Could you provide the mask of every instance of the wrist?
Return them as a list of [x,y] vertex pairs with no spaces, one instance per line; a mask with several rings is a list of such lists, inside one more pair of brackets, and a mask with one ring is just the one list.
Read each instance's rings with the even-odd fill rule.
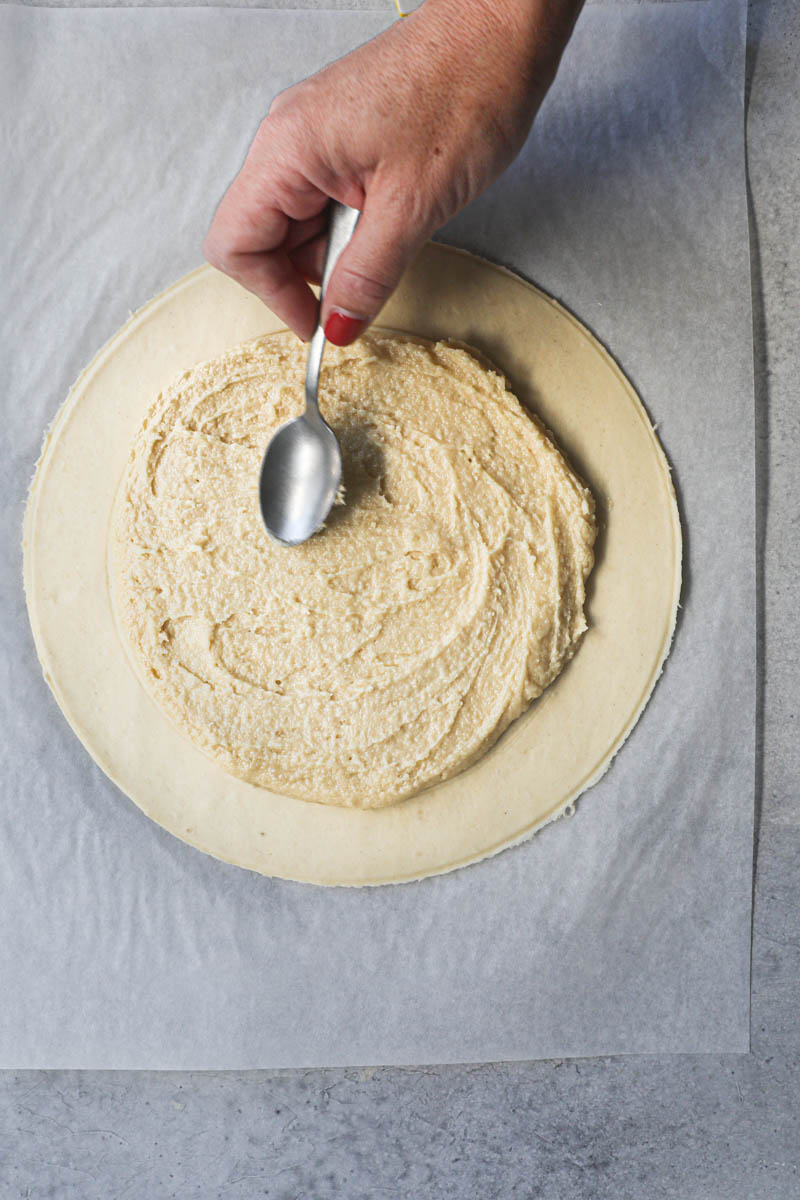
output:
[[447,27],[448,33],[455,37],[460,31],[477,46],[491,45],[498,48],[509,72],[522,72],[528,84],[541,99],[552,81],[584,0],[425,0],[417,12],[424,11]]

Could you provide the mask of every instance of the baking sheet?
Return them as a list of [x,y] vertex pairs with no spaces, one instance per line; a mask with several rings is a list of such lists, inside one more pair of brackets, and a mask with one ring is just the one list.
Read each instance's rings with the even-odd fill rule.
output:
[[273,93],[386,26],[387,13],[196,9],[92,10],[0,9],[0,109],[5,151],[0,198],[7,233],[0,246],[2,345],[6,398],[2,492],[2,805],[0,809],[0,1066],[222,1068],[487,1060],[637,1052],[746,1051],[748,1044],[755,673],[753,401],[749,270],[743,146],[744,5],[716,0],[683,3],[587,8],[526,150],[502,180],[446,229],[444,238],[511,266],[564,301],[608,344],[642,394],[675,468],[687,543],[686,584],[676,643],[655,697],[607,777],[580,801],[576,816],[551,825],[527,844],[466,870],[414,884],[365,891],[325,890],[258,877],[207,858],[156,828],[107,781],[68,729],[41,678],[23,606],[19,538],[25,491],[45,428],[78,371],[135,307],[198,262],[201,236]]

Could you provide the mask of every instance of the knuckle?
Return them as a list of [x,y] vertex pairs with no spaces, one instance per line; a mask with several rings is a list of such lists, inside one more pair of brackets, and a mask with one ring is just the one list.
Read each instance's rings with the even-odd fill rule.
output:
[[272,101],[267,115],[260,125],[256,138],[262,145],[273,146],[284,156],[294,153],[305,155],[308,146],[315,144],[313,139],[320,135],[319,120],[321,115],[311,81],[306,81],[292,86],[279,93]]
[[271,101],[268,111],[268,117],[273,117],[285,109],[291,101],[296,85],[293,85],[277,93]]
[[219,249],[212,235],[208,234],[205,238],[202,245],[202,251],[205,258],[213,267],[219,267],[220,255]]
[[210,232],[204,240],[202,249],[205,258],[213,267],[226,273],[230,271],[230,256],[229,249],[221,242],[216,234]]
[[344,294],[356,298],[361,305],[370,310],[382,305],[391,293],[396,283],[393,273],[389,271],[365,271],[356,266],[342,264],[337,284]]

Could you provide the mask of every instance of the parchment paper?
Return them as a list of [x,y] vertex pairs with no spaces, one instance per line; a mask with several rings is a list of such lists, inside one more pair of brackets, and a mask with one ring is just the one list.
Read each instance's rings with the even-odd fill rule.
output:
[[504,178],[446,229],[445,238],[513,267],[562,299],[608,344],[641,392],[674,466],[688,545],[684,605],[671,658],[649,707],[609,773],[579,804],[577,814],[485,863],[421,883],[363,891],[325,890],[258,877],[205,857],[154,826],[106,780],[68,729],[41,677],[25,615],[19,542],[25,492],[45,429],[79,370],[136,307],[199,261],[201,236],[273,93],[386,26],[387,13],[182,9],[63,11],[9,7],[0,10],[0,108],[5,156],[0,187],[4,419],[2,495],[2,804],[0,808],[0,1066],[220,1068],[487,1060],[639,1052],[747,1050],[754,734],[754,464],[750,290],[743,150],[743,3],[694,0],[685,3],[587,8],[528,146]]

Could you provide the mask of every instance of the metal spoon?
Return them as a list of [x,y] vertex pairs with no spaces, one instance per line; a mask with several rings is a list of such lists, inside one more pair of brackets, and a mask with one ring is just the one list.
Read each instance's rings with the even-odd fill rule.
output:
[[[270,440],[262,462],[259,487],[261,513],[268,533],[284,544],[294,546],[305,541],[322,526],[335,500],[340,486],[342,469],[340,448],[334,432],[321,416],[318,405],[318,381],[326,338],[319,322],[309,346],[305,388],[306,405],[304,413],[281,426]],[[352,237],[361,214],[358,210],[332,201],[328,240],[320,293],[320,306],[329,280],[340,254]]]

